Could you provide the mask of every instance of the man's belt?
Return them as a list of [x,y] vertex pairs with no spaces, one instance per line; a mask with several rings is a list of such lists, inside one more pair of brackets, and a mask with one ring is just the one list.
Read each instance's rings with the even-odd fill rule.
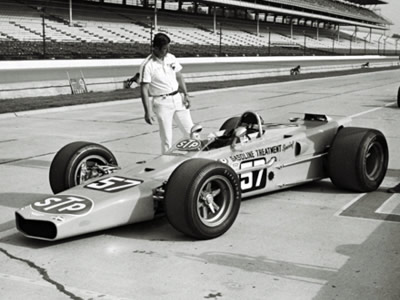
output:
[[164,94],[155,96],[153,97],[163,97],[176,95],[178,92],[178,90],[174,91],[168,94]]

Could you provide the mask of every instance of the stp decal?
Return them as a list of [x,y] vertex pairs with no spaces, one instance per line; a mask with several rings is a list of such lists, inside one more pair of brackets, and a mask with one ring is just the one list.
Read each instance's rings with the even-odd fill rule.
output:
[[194,150],[199,150],[201,147],[201,142],[197,140],[191,139],[186,139],[181,141],[176,145],[176,147],[177,149],[189,151]]
[[31,208],[36,211],[44,213],[53,214],[83,215],[87,214],[92,208],[94,204],[92,200],[81,196],[65,195],[57,195],[31,204]]
[[140,180],[131,179],[117,176],[111,176],[113,177],[104,178],[84,186],[86,188],[110,193],[122,191],[129,188],[136,186],[142,183],[142,181]]

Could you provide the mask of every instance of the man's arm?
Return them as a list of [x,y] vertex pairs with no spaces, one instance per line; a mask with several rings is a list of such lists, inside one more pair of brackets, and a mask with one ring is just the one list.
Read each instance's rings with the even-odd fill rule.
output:
[[148,83],[141,83],[141,97],[145,115],[144,117],[146,122],[147,123],[151,125],[153,123],[154,119],[152,116],[152,113],[150,103],[150,97],[149,88],[150,84]]
[[179,91],[184,94],[183,103],[184,104],[186,108],[190,108],[190,103],[189,99],[190,95],[188,94],[186,84],[183,75],[180,73],[182,72],[176,72],[176,76],[179,86]]

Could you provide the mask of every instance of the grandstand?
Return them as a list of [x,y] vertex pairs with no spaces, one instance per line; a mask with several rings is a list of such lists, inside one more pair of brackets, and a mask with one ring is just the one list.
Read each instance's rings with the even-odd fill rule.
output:
[[171,36],[173,43],[173,52],[179,56],[204,56],[227,55],[231,56],[276,55],[286,55],[375,54],[398,55],[398,40],[384,34],[390,21],[359,4],[384,4],[379,0],[351,0],[347,1],[325,0],[260,0],[256,1],[218,0],[203,0],[199,2],[168,1],[164,0],[100,0],[94,1],[72,0],[67,1],[31,0],[5,0],[0,3],[0,59],[71,58],[125,58],[144,57],[149,53],[151,38],[156,31],[164,32]]

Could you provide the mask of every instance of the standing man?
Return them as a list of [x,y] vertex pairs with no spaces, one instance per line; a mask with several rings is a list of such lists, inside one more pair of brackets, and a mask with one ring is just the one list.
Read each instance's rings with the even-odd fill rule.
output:
[[172,128],[174,119],[179,128],[184,135],[189,135],[193,123],[189,109],[190,107],[189,97],[184,79],[181,73],[182,67],[174,55],[169,53],[170,38],[165,33],[159,33],[154,36],[152,54],[145,59],[140,68],[141,97],[145,113],[144,118],[147,123],[151,125],[155,120],[151,113],[154,112],[157,118],[160,130],[161,146],[162,153],[165,153],[172,145]]

